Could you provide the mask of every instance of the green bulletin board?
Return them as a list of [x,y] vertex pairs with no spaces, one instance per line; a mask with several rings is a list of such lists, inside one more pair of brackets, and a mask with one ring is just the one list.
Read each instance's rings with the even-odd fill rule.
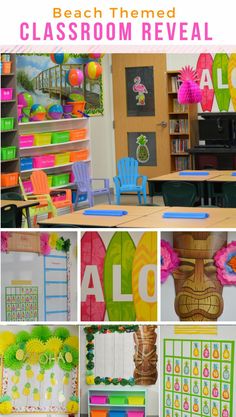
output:
[[27,287],[23,286],[17,287],[10,286],[12,287],[6,287],[5,292],[5,297],[6,319],[8,321],[38,321],[38,287],[31,286]]
[[203,341],[194,340],[172,339],[164,339],[164,361],[163,402],[163,417],[233,417],[233,402],[234,362],[234,341],[207,340]]

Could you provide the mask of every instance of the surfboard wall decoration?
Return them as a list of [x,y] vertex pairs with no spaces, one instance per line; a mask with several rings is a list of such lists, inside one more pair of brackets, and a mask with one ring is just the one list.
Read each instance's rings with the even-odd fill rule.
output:
[[81,240],[81,321],[103,321],[104,319],[106,308],[104,300],[104,287],[103,280],[104,262],[106,251],[105,246],[100,236],[97,232],[85,232]]
[[[135,232],[131,233],[125,232],[106,233],[86,232],[81,239],[81,321],[157,321],[157,232],[152,232],[139,233]],[[135,246],[134,239],[137,244]]]
[[230,103],[230,93],[228,83],[228,68],[229,58],[226,53],[220,53],[215,55],[213,63],[212,73],[214,90],[219,111],[228,111]]
[[134,297],[133,296],[137,322],[138,321],[157,321],[157,281],[156,277],[157,273],[157,234],[154,232],[145,232],[139,242],[135,254],[133,262],[132,281],[132,286]]
[[236,53],[230,55],[228,66],[228,71],[229,89],[231,98],[234,111],[236,111]]
[[211,54],[209,53],[202,53],[201,55],[200,53],[197,63],[196,70],[198,75],[199,81],[198,81],[201,89],[202,97],[201,107],[203,112],[207,111],[211,112],[213,104],[214,98],[214,91],[212,77],[212,73],[213,59]]
[[231,103],[232,105],[232,111],[236,111],[236,53],[234,53],[229,56],[225,53],[218,53],[214,56],[209,53],[203,53],[199,55],[196,66],[196,70],[199,78],[198,82],[201,88],[202,98],[201,107],[203,112],[212,111],[214,105],[214,111],[226,112],[231,111]]

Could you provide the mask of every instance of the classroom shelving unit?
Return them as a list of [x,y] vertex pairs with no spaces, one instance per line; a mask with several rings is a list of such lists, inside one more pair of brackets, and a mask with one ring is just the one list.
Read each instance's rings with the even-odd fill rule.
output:
[[178,88],[179,84],[178,81],[179,70],[167,71],[167,81],[168,103],[168,124],[170,148],[171,168],[171,172],[192,168],[192,160],[189,149],[195,145],[196,141],[197,117],[197,104],[194,104],[182,106],[177,101]]
[[[1,130],[1,146],[4,147],[11,146],[15,146],[17,150],[15,158],[5,161],[1,160],[1,170],[2,174],[7,173],[15,172],[19,173],[19,163],[18,140],[18,134],[17,111],[16,83],[16,65],[15,54],[10,54],[11,68],[11,72],[6,74],[2,73],[1,76],[1,88],[13,88],[13,96],[11,100],[1,100],[1,117],[14,117],[14,128],[11,130]],[[1,193],[12,191],[19,192],[19,184],[13,186],[1,187]]]
[[[84,149],[88,149],[89,153],[89,157],[85,162],[89,164],[90,171],[91,173],[91,149],[89,125],[89,118],[85,117],[81,118],[77,118],[54,120],[50,120],[39,122],[19,123],[19,135],[26,135],[38,133],[49,133],[67,131],[78,129],[86,129],[86,137],[83,139],[55,144],[44,145],[40,146],[24,147],[20,148],[19,151],[20,158],[39,156],[49,154],[63,153],[65,152],[76,151]],[[41,170],[45,171],[47,175],[58,174],[60,173],[71,172],[73,162],[43,168],[34,168],[27,170],[21,170],[20,174],[22,181],[29,180],[30,176],[33,171]],[[72,181],[62,186],[51,187],[52,190],[63,188],[70,188],[75,185]]]
[[[116,417],[121,417],[121,414],[128,417],[128,411],[133,413],[129,416],[138,417],[142,417],[140,416],[146,417],[147,413],[146,411],[147,403],[147,390],[143,389],[138,389],[135,387],[125,389],[123,388],[109,389],[88,389],[88,417],[96,417],[96,414],[98,414],[102,417],[100,413],[96,413],[96,411],[100,412],[103,410],[110,414],[111,410],[118,413],[113,414],[118,416]],[[92,397],[96,398],[106,398],[106,402],[92,402]]]

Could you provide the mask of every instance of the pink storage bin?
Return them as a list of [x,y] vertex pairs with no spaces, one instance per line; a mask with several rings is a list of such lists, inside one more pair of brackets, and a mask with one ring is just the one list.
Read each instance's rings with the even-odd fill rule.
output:
[[144,417],[144,412],[142,411],[128,411],[127,413],[127,417]]
[[33,193],[33,186],[31,181],[29,180],[27,181],[23,181],[23,186],[26,193]]
[[50,155],[46,155],[35,157],[33,159],[33,168],[40,168],[53,167],[55,164],[55,155],[49,154]]
[[70,175],[70,183],[74,183],[75,181],[75,177],[73,172],[71,172]]
[[93,404],[106,404],[108,401],[108,396],[102,395],[99,396],[93,395],[90,398],[90,403]]
[[1,94],[0,98],[3,102],[3,100],[7,101],[12,100],[13,96],[13,89],[11,88],[1,88],[1,92],[0,94]]
[[28,147],[32,147],[34,142],[34,135],[20,135],[19,138],[19,142],[20,148]]

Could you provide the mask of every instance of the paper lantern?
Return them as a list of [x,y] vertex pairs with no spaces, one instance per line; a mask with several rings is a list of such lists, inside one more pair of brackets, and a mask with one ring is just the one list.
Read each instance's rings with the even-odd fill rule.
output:
[[92,80],[96,80],[97,79],[101,76],[102,72],[102,68],[100,64],[97,62],[92,61],[87,64],[86,63],[85,69],[85,73],[86,77]]
[[84,77],[82,70],[78,69],[70,69],[66,74],[65,78],[67,83],[71,86],[74,87],[79,86],[83,83]]
[[185,66],[180,72],[179,79],[182,83],[178,91],[178,100],[180,104],[185,104],[200,103],[202,100],[202,95],[200,87],[197,83],[197,79],[198,79],[197,73],[192,67],[188,66]]

